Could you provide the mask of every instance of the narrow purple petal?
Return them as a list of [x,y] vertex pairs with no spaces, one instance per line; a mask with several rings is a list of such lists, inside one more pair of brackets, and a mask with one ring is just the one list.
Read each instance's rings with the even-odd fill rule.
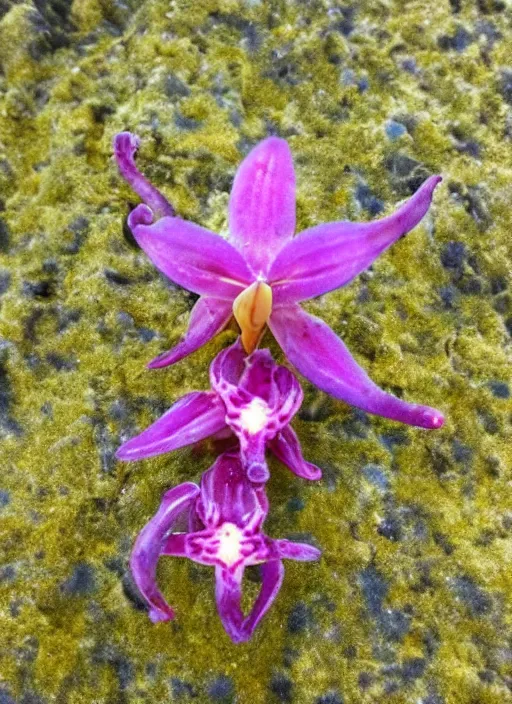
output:
[[179,400],[160,418],[142,433],[123,444],[116,453],[117,458],[126,461],[138,460],[171,451],[199,441],[217,432],[225,426],[225,409],[223,403],[214,392],[193,392],[186,395]]
[[295,177],[293,163],[289,147],[286,141],[275,137],[271,137],[259,143],[244,160],[236,173],[229,205],[229,225],[231,240],[243,254],[256,273],[265,272],[277,252],[295,232]]
[[440,176],[431,176],[412,197],[393,214],[383,219],[367,223],[333,222],[314,227],[299,234],[280,251],[270,269],[268,279],[272,286],[274,306],[297,302],[317,296],[344,285],[364,270],[390,245],[417,225],[426,213],[430,205],[435,187],[442,180]]
[[216,584],[215,593],[218,612],[224,628],[231,639],[235,643],[239,643],[247,640],[251,636],[242,628],[243,620],[243,613],[241,609],[241,584],[243,573],[243,568],[240,568],[233,572],[223,567],[216,567],[215,572],[215,576]]
[[152,622],[167,621],[174,618],[174,613],[157,587],[156,578],[156,570],[165,535],[171,530],[175,522],[183,512],[190,508],[199,491],[199,487],[192,483],[188,482],[167,491],[162,498],[161,504],[157,512],[138,535],[130,559],[130,567],[136,584],[142,595],[149,605],[149,615]]
[[382,391],[355,361],[344,344],[326,324],[318,318],[308,314],[297,305],[275,308],[269,322],[270,328],[291,363],[311,382],[329,394],[363,410],[412,425],[430,429],[438,428],[443,425],[444,417],[438,410],[425,406],[410,404]]
[[300,477],[309,480],[317,480],[321,478],[322,472],[320,468],[313,464],[306,461],[303,457],[299,441],[297,436],[293,429],[288,425],[283,428],[274,439],[269,442],[269,447],[273,454],[295,474]]
[[233,301],[236,296],[253,281],[254,277],[241,255],[231,244],[215,234],[193,223],[178,218],[164,217],[152,225],[144,224],[136,224],[132,229],[134,237],[156,267],[177,284],[196,293]]
[[114,154],[116,160],[121,174],[131,187],[151,209],[157,217],[170,216],[174,216],[174,209],[167,200],[148,180],[137,168],[134,161],[134,156],[140,144],[139,138],[135,135],[129,132],[123,132],[116,135],[113,142]]
[[147,366],[151,368],[160,368],[174,364],[204,345],[225,327],[232,315],[232,305],[230,301],[207,297],[201,297],[195,304],[192,310],[188,330],[179,342],[170,350],[153,359]]
[[282,539],[273,540],[273,546],[276,556],[283,559],[291,559],[297,561],[316,561],[321,555],[321,551],[315,547],[311,545],[303,543],[297,543]]
[[284,575],[284,566],[280,560],[275,560],[260,565],[260,570],[262,582],[260,591],[251,611],[243,623],[243,631],[247,634],[247,638],[251,637],[255,629],[274,601],[279,591],[283,581]]
[[214,359],[210,366],[210,383],[213,390],[220,394],[236,387],[245,368],[245,363],[246,355],[239,336],[235,343],[220,352]]

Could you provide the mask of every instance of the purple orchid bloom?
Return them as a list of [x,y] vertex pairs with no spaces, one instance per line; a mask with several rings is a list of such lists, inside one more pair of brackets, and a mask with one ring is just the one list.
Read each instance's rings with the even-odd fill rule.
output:
[[291,363],[310,381],[324,391],[365,411],[424,428],[440,428],[444,421],[442,413],[430,407],[408,403],[382,391],[356,362],[344,344],[323,321],[305,312],[298,304],[347,284],[366,268],[389,246],[419,223],[429,208],[435,187],[441,180],[440,176],[429,177],[415,194],[392,215],[370,223],[333,222],[309,228],[293,238],[295,227],[295,177],[291,154],[286,141],[275,137],[267,138],[254,148],[241,164],[235,177],[229,205],[229,236],[227,241],[202,227],[174,216],[174,210],[165,198],[136,168],[133,157],[140,143],[136,136],[124,131],[114,138],[114,152],[121,174],[144,201],[129,214],[128,223],[136,240],[158,269],[175,282],[201,296],[192,311],[188,332],[174,348],[153,360],[148,366],[155,368],[173,364],[205,344],[225,326],[233,314],[240,325],[243,345],[249,354],[255,349],[267,323]]
[[265,450],[267,445],[278,459],[297,475],[308,480],[315,480],[321,478],[321,469],[303,459],[298,438],[289,424],[301,405],[303,392],[295,376],[286,367],[275,365],[269,350],[257,350],[247,357],[240,340],[217,355],[210,367],[211,392],[190,392],[172,406],[165,414],[147,429],[121,446],[115,455],[122,460],[138,460],[171,451],[229,429],[233,432],[239,442],[241,462],[252,482],[265,482],[270,474],[265,459]]
[[[131,555],[130,566],[135,582],[150,608],[149,615],[153,622],[166,621],[174,619],[174,613],[159,590],[156,581],[157,564],[161,555],[186,557],[198,563],[215,567],[217,608],[225,630],[235,643],[248,640],[276,597],[281,586],[284,574],[282,559],[309,561],[319,559],[320,551],[311,545],[296,543],[282,539],[271,539],[262,533],[262,526],[268,512],[268,501],[262,485],[254,486],[247,478],[238,455],[226,453],[219,457],[213,466],[203,475],[200,486],[187,482],[167,491],[156,514],[142,530],[137,539]],[[249,614],[245,617],[241,608],[241,593],[244,570],[248,565],[260,565],[262,581],[260,592]],[[182,517],[188,517],[189,530],[183,533],[171,532]]]

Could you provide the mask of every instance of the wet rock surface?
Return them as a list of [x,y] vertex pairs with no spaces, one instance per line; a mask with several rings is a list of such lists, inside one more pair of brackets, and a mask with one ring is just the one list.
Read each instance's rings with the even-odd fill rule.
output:
[[[270,2],[255,0],[159,1],[36,0],[22,3],[0,0],[0,634],[0,704],[179,702],[296,702],[300,704],[501,704],[512,700],[511,658],[512,424],[511,400],[512,126],[511,7],[503,2],[390,3]],[[426,220],[349,286],[307,305],[341,336],[377,383],[399,396],[441,408],[448,419],[443,429],[431,433],[368,415],[331,399],[305,383],[305,401],[294,423],[306,457],[324,469],[323,481],[305,485],[273,461],[267,533],[309,541],[324,550],[319,564],[288,564],[282,592],[248,645],[232,646],[217,618],[210,571],[169,558],[161,561],[158,578],[178,617],[170,624],[152,625],[127,569],[133,539],[156,508],[163,490],[186,479],[196,481],[215,457],[209,444],[130,465],[115,461],[116,446],[157,418],[181,394],[208,386],[208,362],[236,336],[228,329],[201,351],[167,370],[147,371],[144,364],[175,342],[185,329],[194,298],[157,274],[127,230],[126,217],[138,200],[119,176],[110,156],[112,136],[125,128],[142,136],[138,164],[184,217],[218,232],[225,231],[228,196],[236,166],[251,147],[270,133],[288,138],[296,163],[298,229],[337,219],[368,220],[386,215],[433,172],[444,176]],[[248,594],[259,588],[258,573],[248,575]],[[281,357],[268,333],[265,342]]]

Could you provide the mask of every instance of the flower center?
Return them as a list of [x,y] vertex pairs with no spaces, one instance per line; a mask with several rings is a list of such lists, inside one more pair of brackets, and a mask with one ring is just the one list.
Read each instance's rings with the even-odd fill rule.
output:
[[268,421],[269,409],[266,403],[261,398],[254,398],[248,405],[241,410],[240,415],[240,424],[243,430],[245,430],[252,435],[261,431],[266,425]]
[[236,563],[241,558],[241,545],[243,537],[242,531],[234,524],[229,522],[223,524],[217,531],[216,537],[219,541],[219,547],[217,553],[218,558],[227,566],[229,567]]
[[241,338],[245,351],[249,354],[253,352],[257,345],[272,310],[272,288],[262,280],[256,281],[238,295],[233,303],[233,313],[235,318],[241,329]]

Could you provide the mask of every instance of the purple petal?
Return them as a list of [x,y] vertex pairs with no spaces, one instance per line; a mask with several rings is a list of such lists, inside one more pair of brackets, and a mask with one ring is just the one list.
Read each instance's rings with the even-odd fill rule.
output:
[[187,482],[166,492],[162,498],[161,504],[157,512],[141,531],[136,540],[130,559],[130,566],[136,585],[144,598],[150,606],[149,616],[154,623],[160,621],[167,621],[174,618],[174,613],[159,590],[156,583],[156,571],[161,549],[165,535],[170,531],[178,517],[189,508],[199,492],[199,487],[192,483]]
[[150,457],[177,449],[197,442],[217,432],[225,426],[225,408],[219,397],[214,392],[193,392],[184,396],[177,402],[160,418],[142,433],[123,444],[115,454],[118,459],[129,461]]
[[262,581],[261,589],[250,613],[244,621],[242,627],[248,638],[252,635],[255,629],[274,601],[279,591],[283,581],[284,575],[284,566],[280,560],[275,560],[260,565],[260,570]]
[[314,227],[299,234],[280,251],[269,271],[268,278],[272,285],[274,306],[303,300],[318,296],[346,284],[371,264],[386,248],[417,225],[426,213],[430,205],[435,187],[442,180],[440,176],[431,176],[412,197],[393,214],[383,219],[367,223],[333,222]]
[[201,297],[195,304],[192,310],[188,330],[181,340],[170,350],[158,356],[147,365],[150,368],[159,368],[171,365],[177,362],[193,352],[206,343],[225,327],[232,315],[232,302],[214,298]]
[[269,442],[269,447],[273,454],[295,474],[300,477],[309,480],[317,480],[321,478],[322,472],[320,468],[315,465],[304,460],[301,450],[300,444],[296,434],[290,426],[286,426],[282,430],[274,439]]
[[276,556],[283,559],[291,559],[297,561],[316,561],[321,555],[321,551],[312,545],[301,543],[297,543],[283,539],[273,540],[273,546]]
[[444,417],[438,410],[425,406],[410,404],[384,392],[370,380],[366,373],[355,361],[343,343],[323,321],[306,313],[297,305],[278,308],[274,310],[269,322],[270,327],[290,362],[311,382],[329,394],[363,410],[412,425],[430,429],[438,428],[443,425]]
[[266,272],[270,263],[277,252],[295,232],[295,176],[292,158],[287,142],[273,136],[259,143],[244,160],[236,173],[229,203],[229,226],[231,240],[243,254],[255,273]]
[[222,567],[216,567],[215,574],[216,585],[215,592],[218,613],[224,628],[231,639],[235,643],[239,643],[247,640],[251,636],[242,628],[243,618],[243,614],[241,608],[241,584],[243,573],[243,568],[237,569],[234,573],[227,569]]
[[256,531],[260,528],[268,512],[268,502],[264,490],[260,487],[254,487],[247,479],[238,454],[224,453],[207,472],[203,474],[201,481],[201,495],[197,503],[196,509],[199,517],[205,526],[212,529],[223,523],[233,523],[242,528],[251,528]]
[[151,209],[157,217],[170,216],[174,216],[174,210],[167,200],[140,172],[137,168],[134,161],[134,155],[140,144],[139,138],[135,135],[128,132],[123,132],[115,136],[113,144],[114,154],[121,174],[131,187]]
[[143,219],[146,224],[135,224],[132,228],[134,237],[156,267],[174,282],[193,292],[232,301],[242,290],[251,284],[254,278],[242,256],[231,244],[213,233],[195,224],[178,218],[164,217],[152,225],[147,224],[147,212]]
[[236,387],[245,367],[246,354],[243,348],[240,337],[234,344],[223,350],[216,356],[210,366],[210,381],[212,389],[220,394]]

